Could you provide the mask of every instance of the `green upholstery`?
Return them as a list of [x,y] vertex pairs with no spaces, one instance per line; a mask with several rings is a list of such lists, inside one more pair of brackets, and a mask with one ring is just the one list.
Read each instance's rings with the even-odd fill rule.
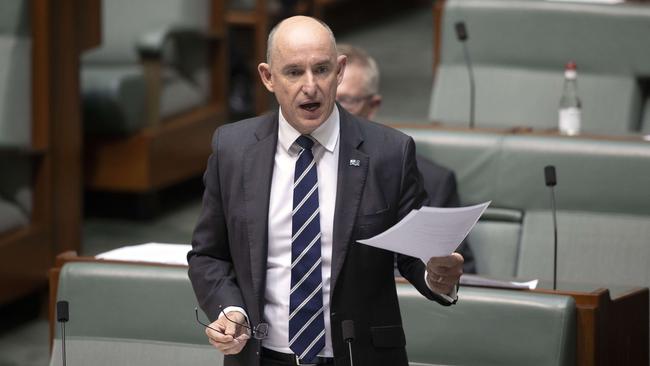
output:
[[0,2],[0,171],[3,175],[0,179],[0,235],[6,231],[27,225],[32,208],[31,195],[31,158],[24,153],[32,147],[31,126],[32,122],[31,105],[31,61],[30,2],[25,0],[9,0]]
[[650,144],[640,140],[598,140],[557,136],[505,134],[420,128],[411,128],[402,130],[415,138],[418,153],[448,167],[456,172],[460,197],[468,204],[492,200],[491,207],[470,234],[470,241],[477,265],[477,272],[482,275],[528,279],[553,280],[553,230],[549,187],[545,187],[543,166],[556,165],[558,184],[555,188],[558,228],[558,281],[595,284],[607,287],[612,285],[650,287],[650,159]]
[[465,21],[469,35],[468,45],[474,68],[476,83],[476,126],[501,127],[526,126],[537,128],[557,128],[557,110],[563,83],[563,68],[567,61],[574,60],[578,66],[578,91],[583,103],[582,131],[606,134],[624,134],[649,128],[642,125],[647,115],[648,94],[650,70],[650,38],[641,36],[650,32],[650,6],[643,4],[612,5],[530,0],[447,0],[443,12],[440,59],[433,85],[429,119],[449,124],[467,125],[469,118],[469,87],[462,46],[455,38],[454,22]]
[[[67,362],[71,365],[164,365],[222,365],[222,355],[207,342],[203,328],[196,323],[194,312],[196,303],[186,268],[142,265],[71,262],[63,266],[60,275],[57,299],[70,301],[70,320],[66,325]],[[57,330],[55,346],[50,365],[60,365],[59,342],[61,333]]]
[[500,366],[515,365],[574,365],[576,344],[576,314],[575,303],[572,297],[540,294],[523,291],[512,291],[482,288],[462,287],[459,292],[459,301],[455,306],[447,307],[436,306],[425,299],[409,285],[398,285],[398,291],[406,335],[408,355],[412,365],[496,365]]
[[[89,262],[71,262],[64,265],[60,273],[57,300],[68,300],[70,305],[70,320],[66,325],[67,362],[71,365],[212,365],[222,365],[222,356],[206,342],[203,328],[195,323],[193,308],[197,305],[185,268],[162,266]],[[461,301],[454,307],[442,307],[427,300],[409,285],[398,284],[398,291],[407,339],[407,347],[412,365],[425,364],[519,365],[524,364],[547,365],[571,365],[574,361],[576,323],[574,302],[571,297],[545,295],[526,292],[471,288],[462,288],[459,294]],[[60,328],[58,325],[50,366],[61,365]]]
[[[632,215],[619,213],[611,214],[588,212],[560,211],[558,215],[558,281],[571,282],[583,282],[608,285],[649,287],[650,281],[650,216]],[[549,211],[532,210],[527,212],[523,224],[518,267],[518,276],[526,278],[552,279],[553,265],[552,261],[553,239],[549,234],[552,229],[552,217]]]
[[159,112],[161,118],[169,117],[204,103],[210,94],[206,48],[206,42],[197,40],[208,35],[210,0],[185,1],[181,0],[113,0],[102,2],[102,46],[83,55],[82,80],[84,120],[86,132],[94,134],[123,135],[137,131],[144,127],[147,119],[145,115],[146,98],[145,79],[140,61],[141,54],[160,54],[164,65],[162,72],[162,87],[160,91]]
[[572,138],[558,136],[522,135],[412,128],[402,130],[415,138],[418,153],[435,160],[455,171],[458,179],[459,194],[467,204],[492,200],[491,206],[470,236],[472,248],[476,253],[478,272],[489,275],[514,275],[526,278],[550,279],[552,267],[548,262],[552,245],[552,228],[550,208],[550,189],[544,185],[543,167],[551,164],[556,166],[558,181],[556,196],[558,211],[560,262],[559,280],[565,280],[608,284],[650,286],[650,278],[646,263],[650,255],[650,146],[644,141],[614,141]]

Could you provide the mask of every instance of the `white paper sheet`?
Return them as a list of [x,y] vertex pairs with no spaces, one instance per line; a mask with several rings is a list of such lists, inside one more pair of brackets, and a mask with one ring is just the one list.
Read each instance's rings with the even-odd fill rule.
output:
[[191,247],[189,244],[144,243],[139,245],[127,246],[119,248],[96,255],[97,259],[116,260],[127,261],[148,262],[181,265],[188,265],[186,256]]
[[467,274],[463,274],[460,279],[460,285],[483,287],[508,288],[519,289],[528,289],[532,290],[536,288],[540,280],[535,279],[533,280],[520,282],[514,281],[507,281],[488,278],[477,275]]
[[466,207],[454,208],[423,207],[418,210],[413,210],[395,225],[382,233],[370,238],[357,241],[360,243],[419,258],[426,263],[430,258],[450,255],[460,244],[474,226],[491,201],[480,204]]

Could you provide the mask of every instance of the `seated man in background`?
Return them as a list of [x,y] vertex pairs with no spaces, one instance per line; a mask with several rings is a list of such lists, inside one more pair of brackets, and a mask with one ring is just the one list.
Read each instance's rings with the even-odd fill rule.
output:
[[[379,93],[379,71],[376,61],[368,53],[361,49],[347,44],[337,44],[339,54],[347,56],[347,63],[343,79],[337,90],[337,102],[352,114],[368,119],[373,119],[381,104],[383,98]],[[416,155],[417,165],[423,177],[424,187],[429,197],[425,205],[439,207],[458,207],[460,203],[456,185],[456,180],[454,172],[425,158],[420,155]],[[465,259],[463,266],[464,273],[475,273],[476,269],[473,255],[466,239],[457,250]]]

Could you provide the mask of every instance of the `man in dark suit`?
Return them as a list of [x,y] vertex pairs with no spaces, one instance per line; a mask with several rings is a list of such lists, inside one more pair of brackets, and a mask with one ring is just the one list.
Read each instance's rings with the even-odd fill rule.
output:
[[[269,36],[267,58],[258,68],[263,84],[277,97],[280,112],[223,126],[216,131],[213,140],[213,149],[204,178],[205,184],[203,207],[188,254],[189,274],[199,303],[212,322],[206,332],[210,343],[225,354],[225,365],[280,365],[295,364],[350,365],[347,348],[342,338],[342,321],[352,320],[355,328],[354,363],[361,365],[408,366],[404,336],[393,275],[394,253],[357,243],[359,239],[371,237],[388,229],[412,210],[420,207],[426,198],[415,162],[414,143],[410,137],[388,127],[356,118],[335,104],[336,89],[344,74],[346,58],[337,54],[334,37],[328,26],[312,18],[299,16],[286,19],[275,27]],[[398,266],[402,274],[426,297],[445,305],[454,303],[463,260],[459,253],[431,259],[425,264],[418,259],[398,254]]]
[[[379,91],[380,74],[377,62],[364,49],[347,44],[340,44],[337,46],[339,54],[347,56],[346,71],[342,81],[337,89],[337,101],[352,114],[369,120],[373,119],[380,107],[383,99]],[[444,207],[458,207],[460,203],[455,176],[454,172],[416,153],[417,166],[423,177],[423,183],[429,199],[425,202],[425,206]],[[463,273],[476,273],[474,257],[468,242],[464,240],[457,250],[464,258]]]

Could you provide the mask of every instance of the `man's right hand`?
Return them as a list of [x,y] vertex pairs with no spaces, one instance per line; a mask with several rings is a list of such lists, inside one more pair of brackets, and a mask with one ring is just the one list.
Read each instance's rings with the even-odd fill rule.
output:
[[244,327],[235,323],[247,324],[247,319],[243,314],[237,311],[232,311],[227,313],[227,317],[233,321],[228,320],[222,312],[217,320],[210,324],[210,328],[214,328],[220,332],[206,327],[206,334],[208,337],[210,343],[221,352],[227,355],[239,353],[247,343],[247,341],[250,337],[248,330]]

